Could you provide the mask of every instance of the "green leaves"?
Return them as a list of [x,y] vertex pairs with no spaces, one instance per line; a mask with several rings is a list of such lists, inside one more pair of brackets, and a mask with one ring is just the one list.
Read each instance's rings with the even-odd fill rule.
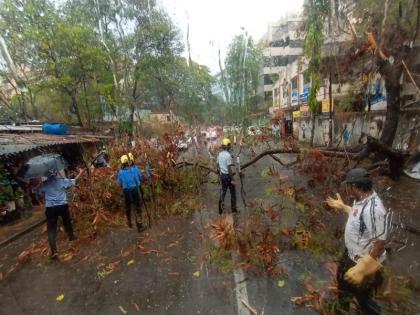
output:
[[[14,0],[0,0],[0,31],[4,36],[13,59],[19,68],[25,73],[26,85],[31,87],[33,106],[38,108],[42,119],[64,120],[70,123],[76,122],[92,127],[102,120],[103,115],[116,115],[118,120],[132,119],[131,113],[134,108],[141,108],[146,104],[154,104],[164,110],[171,108],[188,108],[188,112],[202,113],[202,108],[210,98],[212,79],[207,68],[195,64],[188,66],[185,59],[180,56],[183,49],[180,33],[167,15],[150,0],[127,0],[122,2],[102,0],[67,0],[60,6],[48,0],[21,0],[18,6]],[[14,77],[6,72],[2,76]],[[18,103],[16,110],[20,108]]]
[[325,18],[327,17],[329,8],[329,0],[310,0],[308,6],[308,10],[305,25],[305,29],[306,33],[304,41],[304,54],[309,60],[308,71],[311,81],[311,86],[308,98],[308,105],[313,113],[317,113],[318,111],[316,96],[320,87],[321,57],[322,49],[324,38],[323,30],[325,22]]
[[226,82],[221,82],[221,85],[226,84],[229,92],[229,97],[227,100],[228,103],[242,106],[248,109],[252,106],[257,104],[252,102],[257,90],[259,83],[259,73],[261,68],[262,58],[262,50],[256,44],[255,46],[252,38],[247,35],[242,35],[236,36],[230,45],[225,62]]

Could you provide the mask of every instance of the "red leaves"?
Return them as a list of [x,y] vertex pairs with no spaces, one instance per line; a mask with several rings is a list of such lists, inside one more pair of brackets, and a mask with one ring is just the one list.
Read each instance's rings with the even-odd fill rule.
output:
[[329,308],[331,302],[330,300],[335,298],[337,289],[336,283],[336,279],[337,265],[332,262],[326,262],[325,265],[326,270],[328,271],[330,276],[328,280],[323,287],[317,288],[312,283],[313,278],[310,276],[306,276],[303,284],[306,291],[304,295],[292,297],[291,300],[294,303],[298,305],[304,306],[308,308],[312,308],[322,315],[330,315],[335,314],[333,309]]
[[210,237],[216,241],[222,249],[231,249],[233,245],[234,235],[233,221],[231,216],[222,216],[209,226],[213,229],[210,232]]
[[304,157],[302,161],[298,166],[301,171],[310,177],[312,181],[310,185],[314,187],[318,184],[327,184],[332,182],[338,179],[339,167],[337,159],[332,158],[328,158],[320,151],[316,149],[311,149],[306,152]]

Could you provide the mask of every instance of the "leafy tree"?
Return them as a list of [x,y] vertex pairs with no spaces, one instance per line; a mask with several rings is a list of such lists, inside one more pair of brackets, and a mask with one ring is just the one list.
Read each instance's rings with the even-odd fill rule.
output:
[[387,110],[385,123],[381,137],[381,141],[390,146],[392,145],[398,125],[398,120],[402,101],[401,97],[402,83],[409,82],[408,71],[414,68],[419,50],[418,36],[420,25],[420,0],[390,1],[369,0],[371,1],[346,1],[347,5],[353,6],[351,14],[356,19],[354,24],[349,23],[355,45],[363,44],[365,54],[359,57],[366,59],[371,59],[372,71],[378,71],[384,80],[387,94]]
[[[10,0],[0,0],[0,30],[23,79],[24,84],[30,93],[21,93],[14,74],[9,71],[4,71],[0,74],[15,86],[16,96],[0,94],[0,100],[4,105],[1,109],[6,113],[20,112],[17,118],[26,117],[38,117],[63,120],[71,123],[74,121],[81,125],[93,128],[102,122],[103,117],[110,114],[128,127],[129,131],[133,132],[136,110],[144,108],[154,108],[166,111],[171,110],[180,110],[189,121],[200,122],[204,120],[212,102],[216,103],[211,94],[211,87],[213,80],[207,69],[193,62],[188,63],[181,56],[183,49],[179,32],[165,12],[158,8],[154,0],[67,0],[58,5],[50,0],[24,0],[17,2]],[[28,95],[31,106],[30,112],[26,107]]]
[[[6,41],[11,48],[10,53],[18,66],[19,71],[26,79],[26,85],[30,91],[31,100],[34,108],[34,116],[38,117],[38,112],[54,109],[53,105],[42,109],[37,109],[35,105],[36,94],[41,94],[47,90],[51,93],[56,92],[62,95],[57,105],[68,107],[68,113],[75,115],[78,124],[83,125],[87,122],[88,127],[98,118],[92,116],[98,111],[93,107],[91,87],[95,84],[100,70],[104,68],[103,57],[96,35],[93,29],[87,25],[67,23],[66,17],[62,17],[51,2],[29,0],[19,2],[17,6],[13,1],[5,0],[0,13],[5,23],[1,25]],[[81,102],[85,106],[81,109]],[[55,110],[61,111],[60,107]]]
[[[401,95],[402,85],[413,80],[408,74],[416,66],[416,57],[419,51],[418,35],[420,26],[419,18],[420,14],[420,0],[414,0],[397,1],[383,0],[356,1],[352,0],[334,1],[328,0],[311,0],[310,7],[317,3],[332,9],[328,11],[329,17],[328,21],[332,26],[332,36],[333,41],[340,37],[347,36],[347,44],[342,47],[341,52],[344,56],[342,64],[338,64],[340,72],[349,74],[354,73],[358,76],[350,79],[360,79],[360,72],[369,75],[379,72],[384,80],[387,96],[387,110],[385,122],[380,140],[385,144],[391,146],[397,129],[402,99]],[[313,29],[319,28],[317,18],[309,14],[307,18],[307,25]],[[311,39],[313,35],[308,33],[307,38]],[[319,47],[317,40],[313,45]]]
[[308,97],[308,105],[312,113],[313,120],[312,125],[311,139],[310,143],[313,145],[315,122],[315,114],[319,111],[316,97],[320,87],[321,76],[322,51],[324,40],[324,27],[327,15],[329,11],[329,0],[310,0],[307,5],[307,10],[306,14],[304,47],[303,48],[305,56],[309,59],[309,63],[307,73],[310,78],[311,86]]
[[243,106],[246,110],[254,108],[257,106],[256,99],[257,90],[260,83],[259,79],[262,59],[262,52],[261,48],[255,45],[252,38],[244,35],[239,35],[234,38],[228,49],[227,56],[225,60],[225,66],[226,82],[221,82],[222,85],[226,83],[228,94],[226,97],[228,103]]

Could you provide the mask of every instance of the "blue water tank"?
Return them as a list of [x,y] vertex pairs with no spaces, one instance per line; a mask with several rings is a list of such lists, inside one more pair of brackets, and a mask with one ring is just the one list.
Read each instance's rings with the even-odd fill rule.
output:
[[42,132],[45,134],[62,135],[67,134],[68,130],[68,126],[66,124],[60,123],[44,123],[42,126]]

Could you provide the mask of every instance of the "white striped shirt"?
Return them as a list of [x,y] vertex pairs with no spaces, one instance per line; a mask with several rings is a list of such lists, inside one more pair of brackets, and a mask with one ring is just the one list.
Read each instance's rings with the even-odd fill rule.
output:
[[[345,229],[345,244],[350,258],[355,262],[360,258],[371,252],[375,240],[386,240],[388,236],[389,224],[389,212],[385,209],[381,200],[377,194],[374,191],[371,195],[364,199],[353,204],[352,211],[349,215]],[[384,250],[384,253],[378,258],[379,262],[383,262],[387,256]]]

